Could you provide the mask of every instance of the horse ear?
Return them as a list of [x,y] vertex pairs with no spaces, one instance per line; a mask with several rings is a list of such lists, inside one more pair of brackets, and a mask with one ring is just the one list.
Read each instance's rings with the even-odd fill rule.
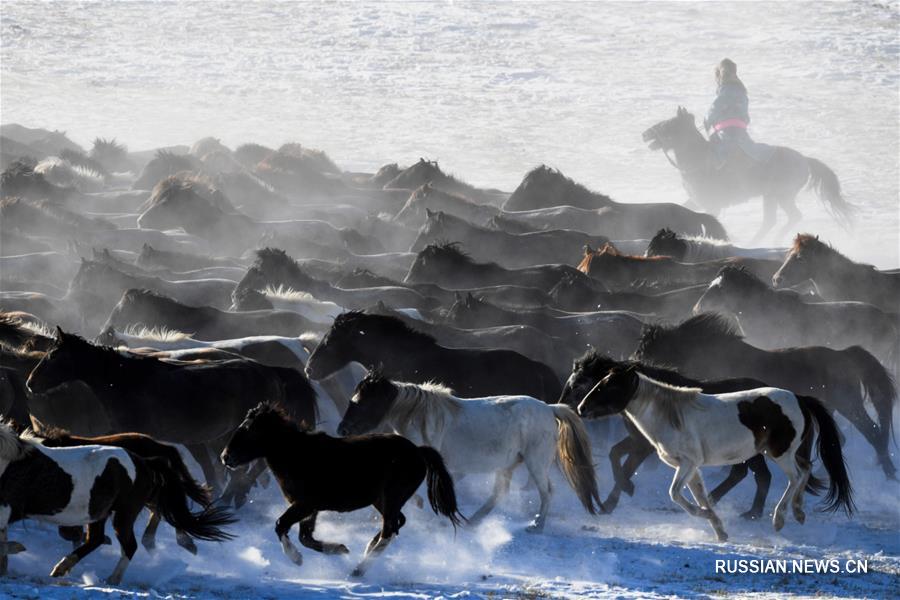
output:
[[425,207],[426,217],[431,218],[434,214],[435,211],[433,211],[427,207]]
[[583,252],[584,256],[588,256],[594,252],[593,248],[588,244],[583,245]]
[[56,325],[56,340],[61,341],[65,335],[63,331],[60,326]]

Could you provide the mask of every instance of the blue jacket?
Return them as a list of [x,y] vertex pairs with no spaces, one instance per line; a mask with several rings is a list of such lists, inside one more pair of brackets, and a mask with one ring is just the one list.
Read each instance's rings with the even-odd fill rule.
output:
[[726,82],[718,88],[716,97],[707,114],[704,124],[708,129],[720,122],[730,119],[739,119],[749,124],[750,120],[749,111],[749,101],[746,88],[739,82]]

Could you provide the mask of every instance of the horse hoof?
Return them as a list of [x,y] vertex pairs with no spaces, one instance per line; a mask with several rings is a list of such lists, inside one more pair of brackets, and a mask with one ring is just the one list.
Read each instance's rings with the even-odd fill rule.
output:
[[326,544],[323,549],[323,553],[330,555],[336,555],[349,554],[349,548],[343,544]]
[[745,512],[740,515],[743,519],[750,520],[759,520],[762,516],[762,511],[752,510],[752,509]]
[[632,481],[623,482],[622,489],[629,497],[633,497],[635,491],[635,487]]
[[350,577],[353,578],[360,578],[364,575],[365,571],[359,567],[357,567],[351,572]]
[[794,512],[794,514],[795,518],[800,525],[801,523],[801,525],[805,523],[806,516],[804,512],[799,510],[798,510]]
[[6,542],[0,545],[3,551],[3,555],[10,555],[20,553],[26,551],[26,547],[22,543],[14,541]]
[[728,541],[728,537],[727,533],[723,532],[718,532],[716,533],[717,541],[721,543]]
[[186,540],[178,539],[177,540],[178,545],[193,555],[197,555],[198,551],[197,547],[191,539],[187,538]]
[[773,519],[773,526],[775,531],[777,532],[781,530],[784,526],[785,522],[784,523],[784,518],[777,518]]
[[533,534],[540,533],[543,531],[543,526],[535,523],[532,523],[525,528],[525,532]]
[[75,563],[75,559],[71,556],[67,556],[64,558],[55,565],[50,574],[51,577],[62,577],[68,574],[70,570],[71,570]]
[[149,552],[155,551],[155,538],[151,537],[145,537],[147,538],[142,538],[141,542],[144,548]]
[[112,542],[109,536],[104,535],[104,539],[102,543],[104,545],[112,545]]
[[120,584],[122,580],[122,576],[111,576],[105,579],[105,583],[108,585],[115,586]]

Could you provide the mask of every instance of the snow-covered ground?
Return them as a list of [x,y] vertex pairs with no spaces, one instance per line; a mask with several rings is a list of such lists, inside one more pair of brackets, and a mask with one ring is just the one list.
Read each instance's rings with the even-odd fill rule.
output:
[[[371,170],[386,162],[410,163],[425,155],[471,183],[512,189],[529,168],[544,162],[622,201],[683,201],[677,172],[641,142],[640,131],[684,105],[701,115],[713,97],[712,66],[725,55],[735,60],[751,94],[752,133],[757,140],[792,146],[831,165],[861,211],[857,228],[849,233],[837,228],[811,195],[802,195],[803,229],[820,234],[853,256],[887,268],[900,265],[898,106],[900,9],[896,3],[504,3],[271,4],[267,3],[25,3],[6,0],[0,4],[0,107],[3,122],[62,129],[85,146],[96,136],[116,137],[134,150],[194,141],[212,133],[233,147],[247,140],[276,145],[289,140],[324,149],[346,169]],[[161,527],[159,549],[152,555],[140,549],[121,589],[107,589],[100,582],[116,562],[116,544],[90,555],[64,582],[51,581],[45,574],[69,548],[49,526],[30,521],[11,528],[11,538],[25,542],[30,552],[11,557],[11,577],[0,582],[0,597],[52,598],[112,597],[631,597],[778,596],[896,597],[900,584],[900,484],[886,482],[857,433],[845,428],[859,512],[852,518],[811,512],[804,527],[792,521],[777,535],[769,522],[745,523],[738,516],[749,504],[754,487],[749,479],[724,500],[721,509],[731,541],[718,545],[706,524],[683,513],[666,496],[671,470],[651,460],[636,475],[637,494],[610,516],[588,517],[558,476],[553,511],[545,534],[525,534],[534,493],[518,483],[495,517],[476,529],[454,531],[429,513],[409,506],[407,527],[365,579],[356,583],[346,577],[377,526],[370,511],[320,518],[319,536],[351,546],[351,557],[325,557],[306,550],[303,568],[284,558],[272,530],[283,503],[274,487],[258,491],[239,515],[238,540],[222,545],[202,544],[197,558],[177,548],[171,528]],[[869,574],[716,575],[716,558],[868,559]],[[757,202],[729,210],[722,218],[736,242],[746,241],[759,223],[760,207]],[[603,494],[612,486],[606,456],[610,436],[597,434],[595,451]],[[459,485],[466,510],[471,512],[486,491],[469,478]],[[775,472],[767,508],[771,510],[785,483]],[[724,473],[714,469],[705,476],[714,485]]]

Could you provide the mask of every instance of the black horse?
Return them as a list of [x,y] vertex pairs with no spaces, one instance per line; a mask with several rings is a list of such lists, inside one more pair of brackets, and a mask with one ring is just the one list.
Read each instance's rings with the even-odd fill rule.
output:
[[597,348],[614,355],[622,357],[630,355],[637,346],[643,323],[635,314],[619,311],[575,313],[567,313],[548,308],[510,310],[495,305],[482,298],[467,294],[456,301],[447,311],[447,322],[461,328],[475,328],[508,325],[527,325],[538,329],[560,340],[560,350],[567,349],[571,354],[565,358],[569,360],[579,355],[588,347]]
[[550,290],[549,295],[554,306],[562,310],[580,312],[601,310],[606,311],[618,310],[650,315],[666,319],[681,319],[690,316],[693,306],[707,288],[707,284],[697,284],[658,293],[643,293],[635,291],[607,291],[597,290],[595,285],[585,283],[583,279],[566,277]]
[[321,330],[322,326],[311,321],[296,312],[284,310],[256,310],[240,312],[228,312],[207,306],[189,306],[148,290],[129,289],[122,296],[111,312],[101,330],[112,328],[123,331],[131,324],[189,332],[200,340],[220,340],[262,335],[298,336],[306,332]]
[[838,349],[854,344],[861,346],[880,358],[884,364],[897,368],[900,345],[896,317],[870,304],[858,302],[805,302],[802,296],[790,290],[775,290],[751,273],[741,268],[725,266],[710,284],[694,308],[694,312],[720,312],[734,315],[750,343],[765,348],[817,345]]
[[[896,470],[891,460],[888,446],[891,436],[892,413],[896,392],[891,376],[875,357],[858,345],[839,350],[816,346],[763,350],[746,343],[728,320],[720,315],[705,313],[693,317],[675,326],[647,325],[633,358],[648,363],[673,367],[687,376],[705,379],[720,379],[732,377],[750,377],[765,381],[770,385],[792,390],[813,391],[820,396],[824,405],[848,419],[874,448],[883,471],[888,478],[894,479]],[[866,396],[870,400],[878,417],[878,424],[872,421],[865,409]]]
[[[481,263],[475,261],[461,249],[458,243],[430,244],[418,253],[404,281],[411,283],[431,282],[449,289],[460,289],[502,285],[513,285],[543,289],[550,289],[565,276],[588,278],[574,267],[564,264],[547,264],[518,269],[507,269],[493,262]],[[600,282],[594,282],[597,289],[605,289]]]
[[[575,408],[595,385],[617,367],[632,367],[657,381],[681,387],[700,388],[704,393],[717,394],[767,387],[765,383],[753,378],[739,378],[709,381],[699,381],[686,377],[671,369],[646,365],[636,361],[618,361],[595,351],[591,350],[575,362],[570,376],[566,383],[559,401]],[[610,458],[615,484],[604,504],[608,511],[613,511],[622,491],[631,496],[635,490],[631,478],[640,466],[655,450],[632,422],[623,415],[623,421],[628,435],[610,448]],[[757,488],[751,508],[742,514],[743,518],[758,519],[762,517],[771,477],[763,456],[758,455],[749,460],[732,466],[728,476],[710,494],[710,500],[715,503],[745,478],[750,469],[754,474]],[[817,494],[824,486],[814,477],[810,477],[807,490]],[[627,456],[623,465],[621,458]]]
[[280,286],[309,293],[318,299],[332,302],[350,309],[361,309],[380,300],[392,306],[405,308],[430,309],[435,308],[439,302],[407,287],[383,287],[343,289],[311,276],[290,256],[283,250],[272,248],[264,248],[256,251],[256,260],[234,290],[234,296],[238,296],[246,289],[262,290],[268,287],[276,288]]
[[[144,433],[162,441],[186,445],[203,468],[208,482],[218,484],[218,475],[211,464],[207,447],[217,453],[226,436],[235,429],[248,409],[261,399],[280,402],[290,408],[293,418],[311,428],[316,422],[316,393],[307,379],[298,370],[269,367],[244,359],[202,363],[176,363],[138,356],[92,344],[75,335],[65,333],[58,329],[56,343],[35,367],[27,381],[30,390],[37,393],[47,392],[59,385],[79,380],[89,386],[102,405],[103,418],[112,421],[114,431]],[[84,411],[85,407],[70,405],[69,411]]]
[[318,380],[327,377],[352,361],[367,365],[381,365],[387,377],[412,383],[439,382],[453,389],[462,397],[479,397],[514,394],[528,395],[549,402],[555,401],[561,390],[559,379],[550,367],[511,350],[491,349],[447,348],[437,344],[433,337],[412,329],[397,318],[352,311],[337,316],[330,330],[311,354],[307,363],[306,372],[312,379]]
[[273,473],[290,505],[276,522],[275,531],[287,556],[297,565],[302,565],[302,556],[289,539],[289,532],[295,523],[299,523],[299,540],[305,547],[327,554],[347,554],[350,550],[345,545],[319,541],[313,537],[318,513],[323,510],[349,512],[373,505],[382,515],[382,528],[367,546],[364,559],[351,574],[357,577],[363,575],[372,558],[384,550],[406,521],[401,509],[426,478],[428,496],[433,512],[447,517],[455,527],[464,519],[458,510],[453,481],[439,453],[428,446],[417,446],[399,435],[371,435],[341,438],[301,431],[286,414],[271,405],[261,404],[249,411],[220,456],[222,461],[230,469],[263,457]]
[[662,149],[667,155],[671,151],[675,158],[669,160],[681,173],[684,186],[694,204],[716,216],[722,208],[742,203],[759,196],[763,197],[763,223],[754,237],[754,242],[763,238],[775,225],[777,208],[781,207],[788,219],[776,239],[782,240],[802,217],[795,201],[797,193],[807,184],[815,188],[826,207],[843,223],[849,223],[854,211],[853,207],[843,197],[839,180],[833,171],[819,160],[807,157],[790,148],[776,146],[772,157],[767,162],[751,164],[741,174],[727,168],[716,170],[713,166],[713,145],[696,128],[694,115],[680,106],[675,117],[658,123],[643,132],[643,140],[649,143],[651,149]]

